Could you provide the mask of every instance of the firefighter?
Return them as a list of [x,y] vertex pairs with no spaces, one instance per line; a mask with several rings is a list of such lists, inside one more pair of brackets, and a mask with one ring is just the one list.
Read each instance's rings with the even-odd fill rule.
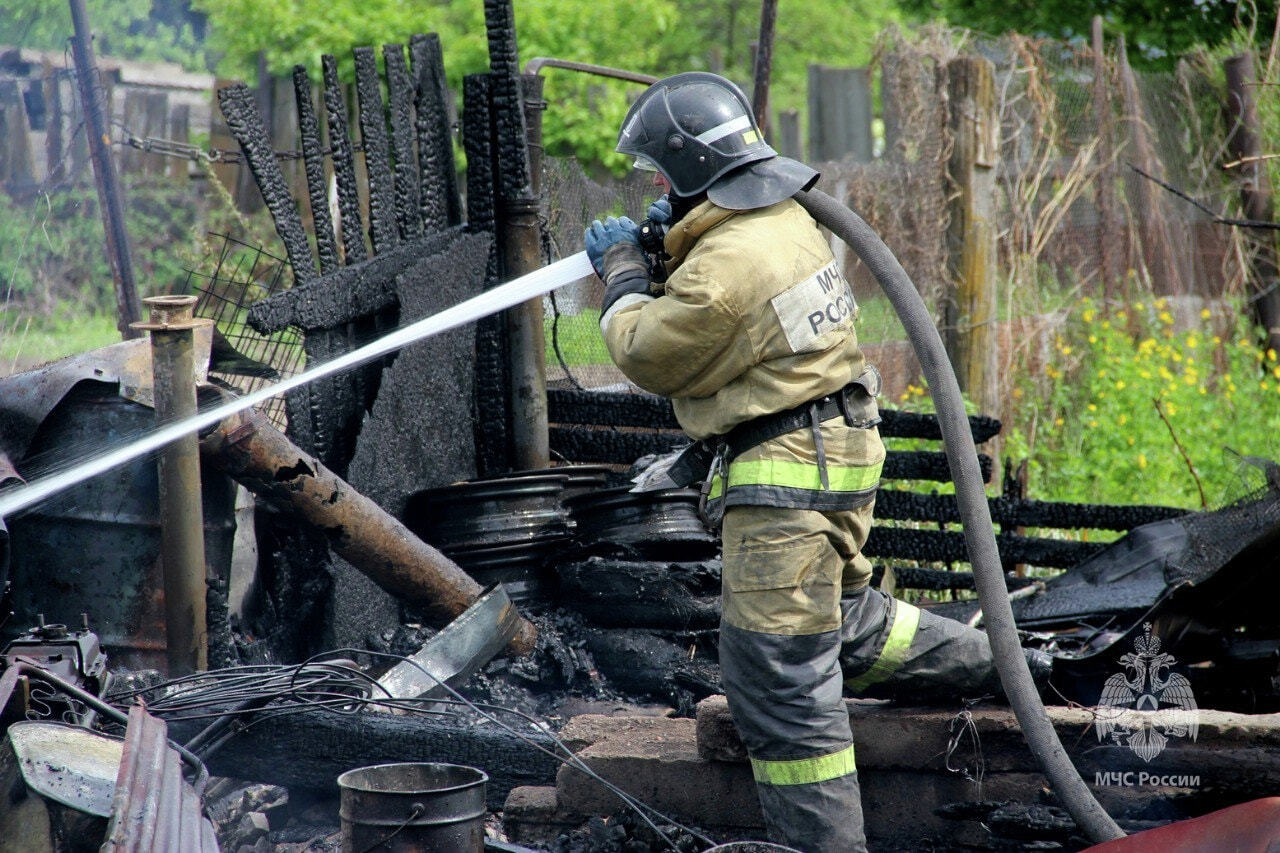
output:
[[661,271],[641,248],[642,231],[627,217],[593,222],[585,235],[586,250],[605,287],[600,326],[611,357],[626,376],[646,391],[670,397],[681,428],[698,443],[670,471],[688,471],[698,451],[710,459],[703,487],[708,518],[722,526],[723,571],[720,658],[723,685],[735,723],[747,747],[770,838],[803,851],[850,851],[866,849],[854,750],[843,694],[872,695],[931,690],[943,685],[955,695],[975,695],[998,687],[988,643],[980,631],[931,615],[868,586],[872,567],[862,553],[885,452],[877,429],[879,376],[863,357],[853,328],[858,306],[815,221],[791,197],[818,180],[814,169],[776,153],[761,136],[746,98],[734,84],[714,74],[690,71],[656,82],[633,104],[621,128],[617,150],[634,158],[669,193],[649,207],[649,223],[664,235]]

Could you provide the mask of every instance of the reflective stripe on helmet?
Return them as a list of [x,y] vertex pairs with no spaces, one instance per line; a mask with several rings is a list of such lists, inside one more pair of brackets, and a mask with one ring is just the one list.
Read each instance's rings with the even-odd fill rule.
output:
[[819,757],[794,760],[770,760],[751,758],[754,780],[759,783],[781,786],[818,783],[856,773],[854,745],[850,745],[840,751]]
[[903,664],[918,627],[920,615],[919,609],[896,598],[894,620],[881,653],[867,671],[845,681],[846,688],[854,692],[860,691],[887,678],[899,669]]
[[745,114],[713,127],[694,138],[704,144],[708,145],[725,137],[734,132],[751,128],[751,118]]

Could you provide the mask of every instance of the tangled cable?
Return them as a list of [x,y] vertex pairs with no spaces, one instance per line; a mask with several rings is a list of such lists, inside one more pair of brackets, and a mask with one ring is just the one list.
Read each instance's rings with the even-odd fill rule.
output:
[[[110,693],[106,701],[123,708],[142,698],[150,713],[170,721],[206,719],[213,722],[187,742],[186,747],[205,759],[234,736],[270,718],[314,711],[355,715],[373,708],[393,709],[400,713],[439,716],[465,708],[539,752],[583,773],[614,793],[675,851],[679,849],[655,821],[660,821],[685,832],[704,844],[713,845],[717,842],[640,801],[606,779],[579,758],[546,725],[520,710],[471,701],[407,656],[361,649],[343,648],[322,653],[296,665],[248,665],[201,672],[134,689]],[[337,655],[362,655],[410,663],[437,683],[449,697],[396,698],[354,662]],[[554,745],[553,750],[494,715],[513,714]]]

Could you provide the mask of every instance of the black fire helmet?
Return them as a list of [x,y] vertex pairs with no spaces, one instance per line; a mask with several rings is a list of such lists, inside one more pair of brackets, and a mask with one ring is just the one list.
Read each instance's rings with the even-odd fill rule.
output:
[[623,123],[616,151],[635,157],[637,167],[661,171],[677,196],[690,197],[705,191],[711,202],[728,209],[743,210],[769,206],[813,185],[819,174],[803,164],[781,156],[762,138],[746,96],[733,82],[708,72],[684,72],[656,82],[632,105]]

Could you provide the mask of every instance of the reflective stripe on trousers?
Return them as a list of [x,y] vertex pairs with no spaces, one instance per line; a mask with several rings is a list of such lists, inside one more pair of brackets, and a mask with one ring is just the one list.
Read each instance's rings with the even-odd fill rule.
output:
[[[916,699],[934,697],[951,702],[1001,691],[999,678],[985,633],[956,621],[924,611],[875,589],[864,588],[840,603],[843,614],[841,662],[847,691],[852,695],[874,698]],[[1029,658],[1040,653],[1028,651]]]
[[813,853],[832,853],[865,850],[861,806],[848,714],[842,696],[839,659],[840,630],[802,635],[783,635],[749,631],[722,621],[720,632],[720,658],[723,683],[733,718],[749,754],[770,838],[779,843]]

